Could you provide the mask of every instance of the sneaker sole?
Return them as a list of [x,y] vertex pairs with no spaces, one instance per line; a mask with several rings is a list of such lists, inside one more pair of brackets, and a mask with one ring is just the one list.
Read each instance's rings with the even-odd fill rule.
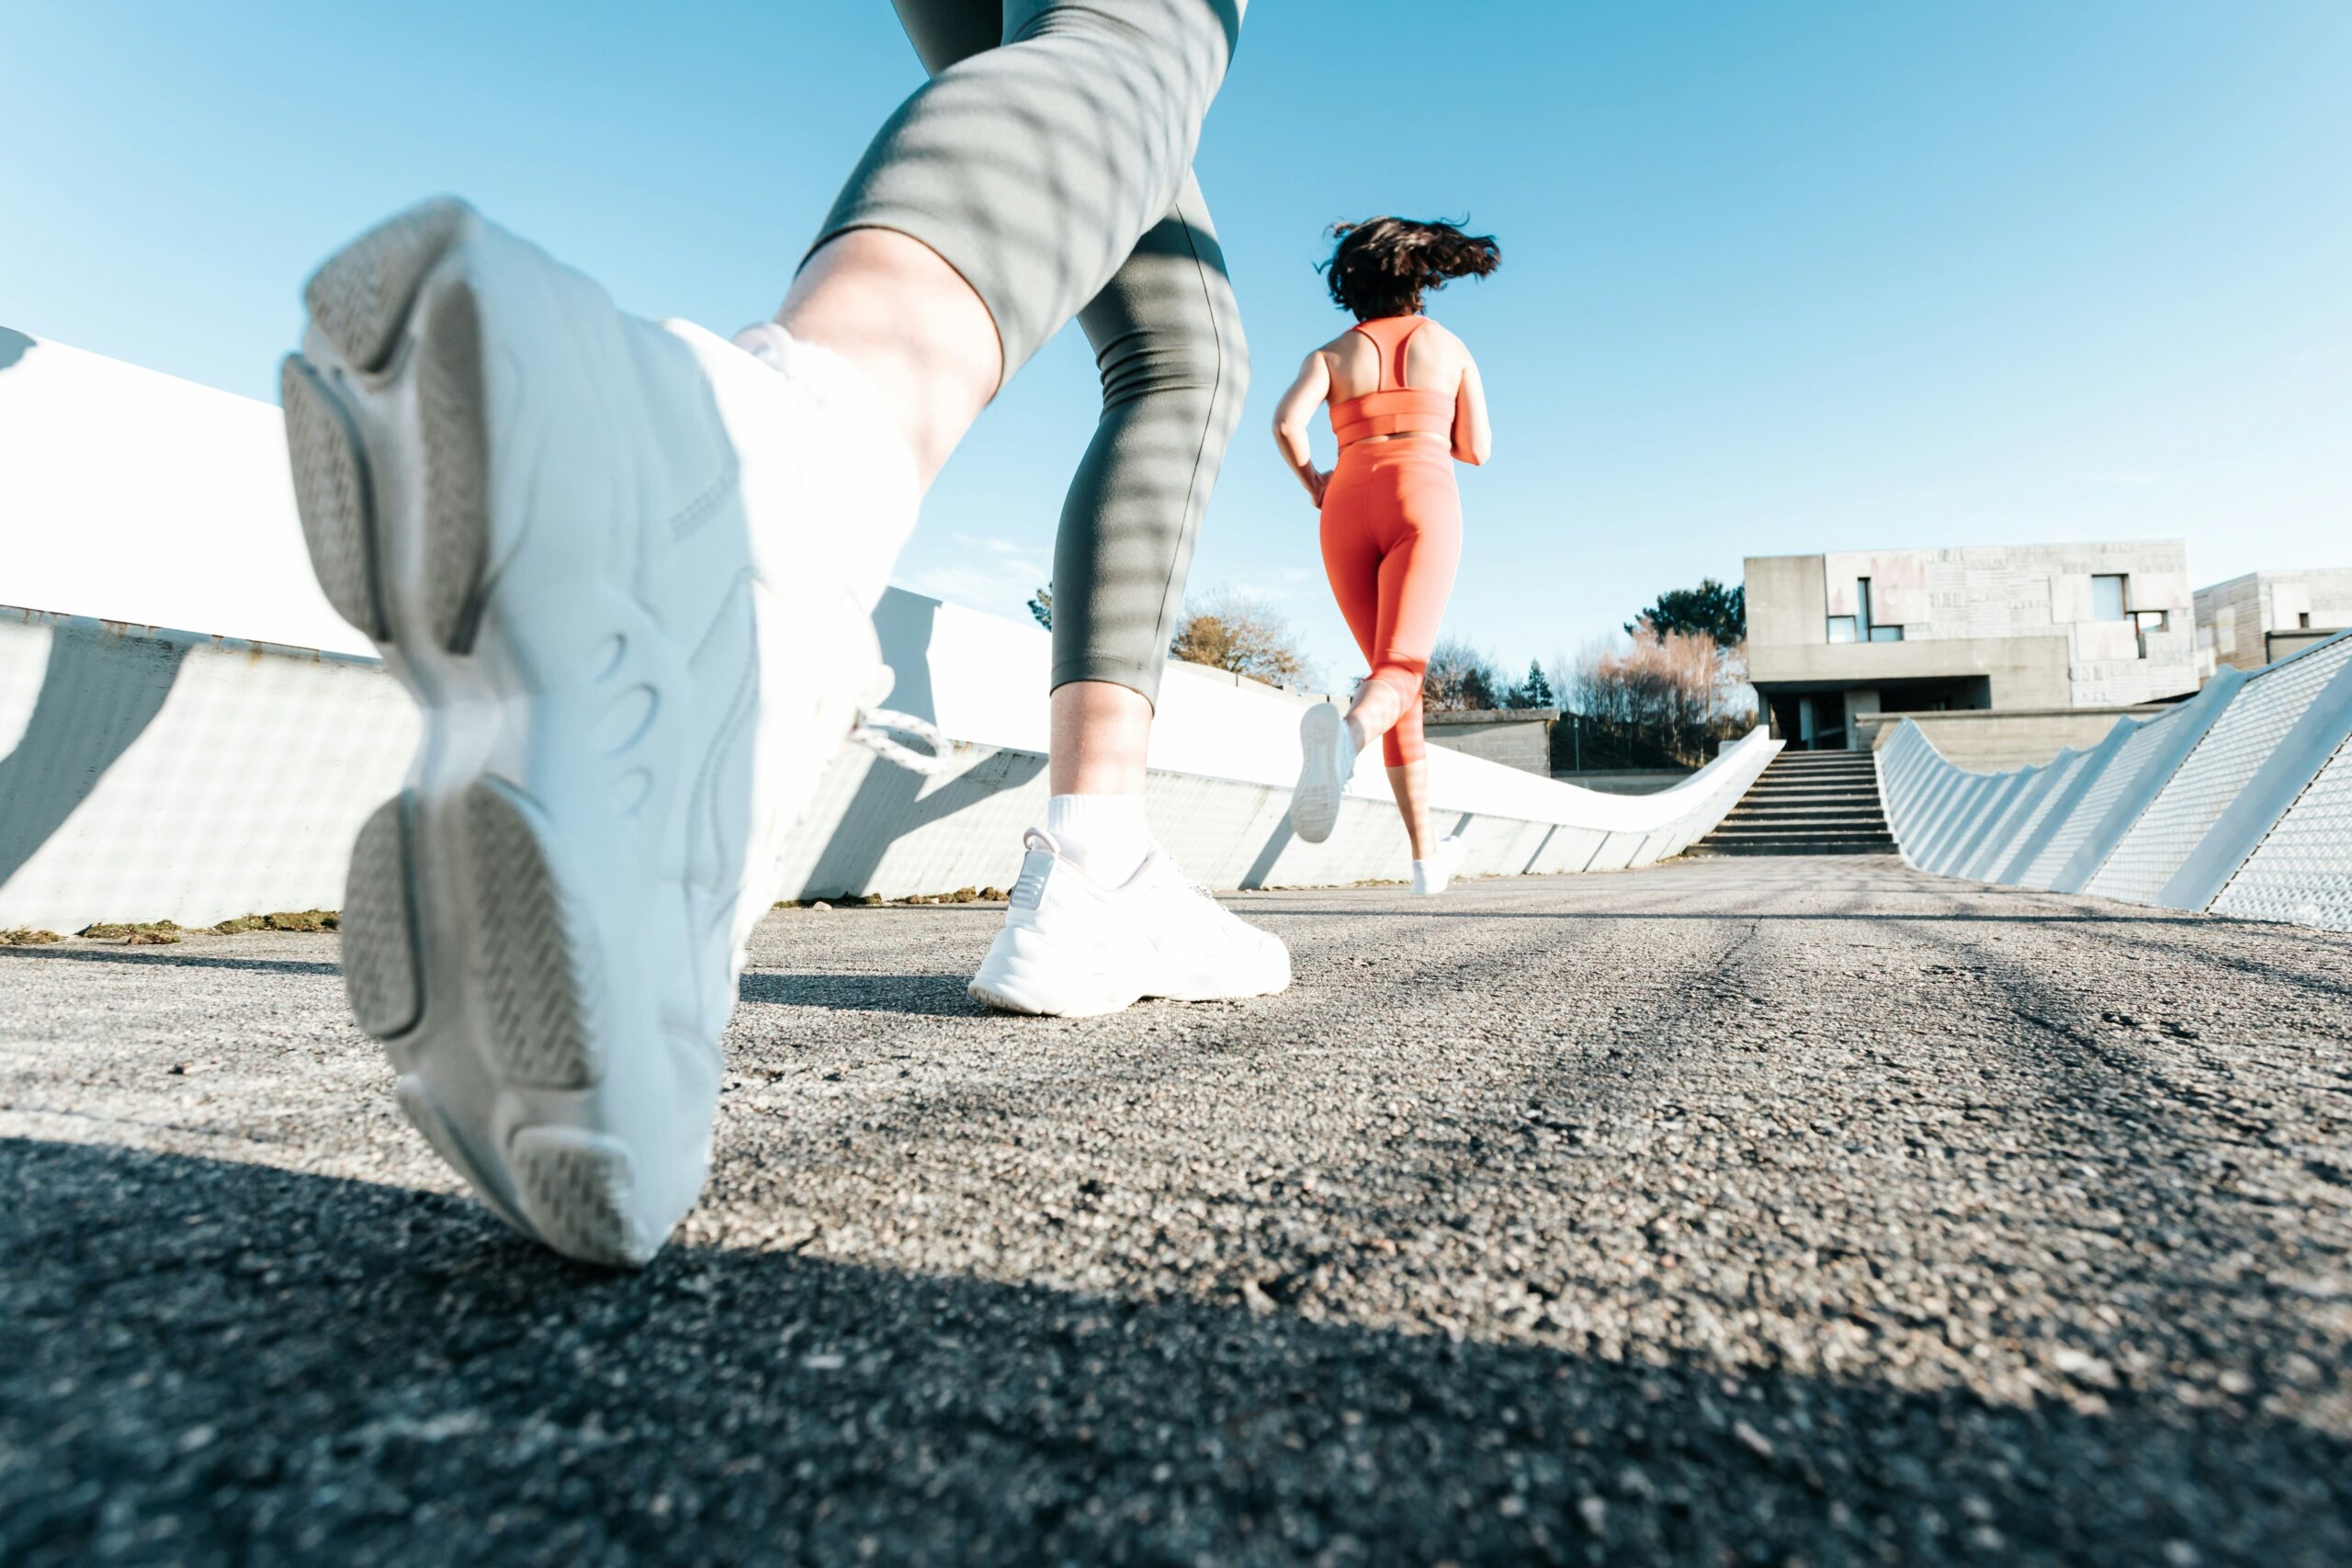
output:
[[[406,790],[372,814],[353,847],[342,934],[346,990],[356,1019],[394,1058],[400,1108],[436,1151],[509,1224],[564,1254],[595,1263],[629,1267],[648,1261],[684,1211],[674,1189],[700,1187],[707,1150],[670,1177],[650,1216],[628,1140],[613,1134],[612,1050],[676,1051],[645,1006],[617,1006],[619,965],[650,961],[600,939],[593,911],[614,886],[594,876],[546,804],[502,771],[560,725],[528,671],[534,656],[560,662],[576,649],[533,648],[523,630],[497,659],[476,656],[503,587],[493,564],[514,552],[523,520],[502,531],[494,502],[482,306],[464,252],[485,230],[462,204],[439,201],[390,220],[335,254],[305,289],[313,329],[309,355],[289,355],[281,371],[288,449],[304,535],[317,578],[335,610],[379,645],[425,715],[425,733]],[[621,682],[589,732],[616,755],[650,725],[650,693]],[[691,1044],[661,1072],[690,1115],[705,1072]],[[625,817],[635,774],[624,773],[611,808]],[[604,638],[617,669],[621,634]]]
[[1289,812],[1294,833],[1308,844],[1326,841],[1336,826],[1344,795],[1344,783],[1340,779],[1338,762],[1344,724],[1334,705],[1325,702],[1309,708],[1301,719],[1302,767]]

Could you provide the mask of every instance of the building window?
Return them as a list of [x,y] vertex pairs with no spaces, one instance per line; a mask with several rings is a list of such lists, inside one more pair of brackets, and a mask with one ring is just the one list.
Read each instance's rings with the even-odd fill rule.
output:
[[1903,627],[1898,625],[1882,625],[1876,622],[1873,611],[1871,579],[1860,576],[1857,581],[1857,616],[1852,618],[1853,627],[1851,635],[1841,639],[1833,631],[1831,641],[1854,640],[1877,643],[1903,641]]
[[2298,613],[2298,629],[2308,629],[2312,626],[2311,613],[2307,611]]
[[2126,577],[2122,575],[2097,575],[2092,577],[2092,616],[2094,620],[2105,622],[2124,621],[2127,617]]
[[2169,630],[2169,614],[2166,610],[2132,612],[2131,618],[2134,626],[2139,658],[2144,660],[2149,657],[2147,638],[2150,633],[2161,633]]
[[1827,639],[1830,644],[1851,643],[1858,641],[1856,617],[1849,616],[1831,616],[1827,618]]

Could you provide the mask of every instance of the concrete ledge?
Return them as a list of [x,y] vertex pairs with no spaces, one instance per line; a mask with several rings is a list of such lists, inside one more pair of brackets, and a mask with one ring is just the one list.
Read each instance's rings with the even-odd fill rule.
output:
[[1672,787],[1691,775],[1695,769],[1662,769],[1588,770],[1581,772],[1554,772],[1551,776],[1556,781],[1600,793],[1632,795],[1652,794]]
[[[407,697],[373,660],[17,610],[0,610],[0,925],[73,931],[103,919],[208,923],[257,910],[339,907],[348,849],[368,812],[400,788],[418,728]],[[786,897],[903,897],[1011,883],[1018,868],[1021,832],[1044,816],[1048,638],[1043,632],[893,590],[876,616],[895,683],[890,705],[931,719],[956,739],[948,774],[924,779],[849,749],[831,767],[784,866]],[[1406,877],[1410,857],[1376,752],[1360,759],[1336,832],[1319,846],[1297,842],[1286,823],[1303,695],[1209,674],[1168,681],[1154,734],[1148,790],[1155,832],[1190,876],[1217,888],[1330,885]],[[1431,754],[1430,792],[1440,826],[1465,839],[1467,875],[1620,870],[1677,854],[1728,812],[1779,747],[1758,733],[1670,789],[1637,797],[1589,791],[1453,752]]]

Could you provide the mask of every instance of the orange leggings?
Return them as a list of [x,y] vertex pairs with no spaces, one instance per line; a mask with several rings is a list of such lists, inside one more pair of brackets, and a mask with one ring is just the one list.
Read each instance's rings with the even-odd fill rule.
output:
[[1371,679],[1388,684],[1400,700],[1399,717],[1382,739],[1385,761],[1393,768],[1423,758],[1422,680],[1460,559],[1462,520],[1451,455],[1444,442],[1409,435],[1401,439],[1359,441],[1343,448],[1322,499],[1320,536],[1327,573],[1340,608],[1372,669]]

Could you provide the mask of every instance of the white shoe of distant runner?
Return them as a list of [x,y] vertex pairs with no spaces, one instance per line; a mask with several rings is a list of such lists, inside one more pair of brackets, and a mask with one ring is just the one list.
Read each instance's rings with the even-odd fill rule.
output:
[[1357,754],[1353,738],[1338,705],[1327,700],[1307,709],[1300,722],[1302,765],[1290,809],[1291,827],[1298,838],[1311,844],[1325,841],[1335,829],[1347,784],[1351,777]]
[[1414,861],[1411,893],[1416,896],[1436,896],[1444,892],[1461,864],[1466,847],[1459,837],[1450,836],[1437,844],[1427,858]]
[[1241,920],[1183,878],[1165,852],[1154,847],[1134,876],[1118,887],[1099,884],[1043,831],[1032,829],[1024,838],[1026,854],[1005,921],[969,987],[971,996],[994,1007],[1029,1014],[1080,1016],[1117,1011],[1146,997],[1191,1001],[1250,998],[1280,992],[1291,982],[1289,953],[1281,940]]
[[337,611],[373,639],[423,712],[423,737],[402,791],[368,819],[354,850],[342,923],[345,987],[359,1023],[394,1060],[400,1105],[440,1155],[511,1224],[565,1254],[610,1265],[645,1262],[694,1204],[705,1178],[720,1073],[718,1048],[750,927],[770,907],[782,839],[876,688],[886,685],[869,612],[917,502],[912,466],[854,369],[817,350],[778,367],[684,323],[658,325],[620,314],[594,284],[447,199],[395,217],[330,258],[305,289],[311,326],[281,378],[294,480],[314,570]]

